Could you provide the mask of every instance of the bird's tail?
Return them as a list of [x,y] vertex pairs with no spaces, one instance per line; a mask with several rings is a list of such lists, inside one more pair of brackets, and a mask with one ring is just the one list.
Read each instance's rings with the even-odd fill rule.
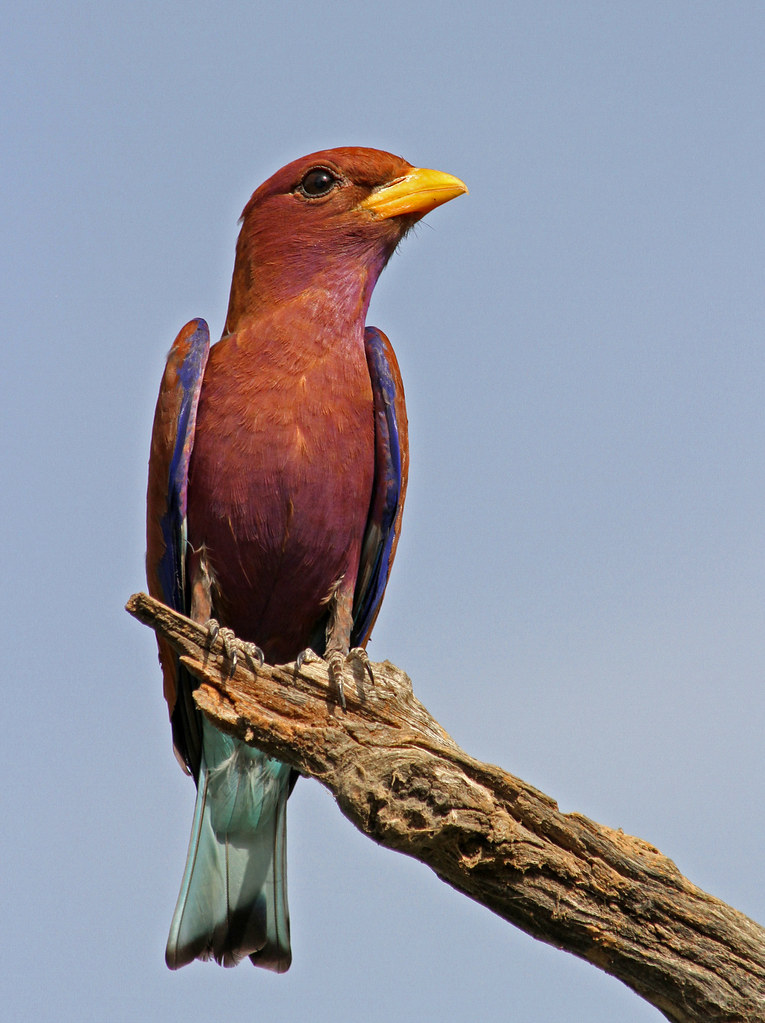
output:
[[247,954],[255,964],[277,972],[287,971],[291,961],[286,874],[286,803],[291,787],[291,769],[215,729],[205,718],[195,811],[185,870],[167,944],[166,963],[174,970],[196,959],[214,958],[224,966],[234,966]]

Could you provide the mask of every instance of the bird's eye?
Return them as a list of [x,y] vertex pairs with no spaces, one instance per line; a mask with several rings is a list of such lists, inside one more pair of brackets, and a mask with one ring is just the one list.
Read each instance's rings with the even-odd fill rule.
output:
[[327,195],[338,183],[338,179],[332,172],[325,168],[322,167],[309,170],[302,179],[298,187],[299,191],[305,196],[309,198],[319,198]]

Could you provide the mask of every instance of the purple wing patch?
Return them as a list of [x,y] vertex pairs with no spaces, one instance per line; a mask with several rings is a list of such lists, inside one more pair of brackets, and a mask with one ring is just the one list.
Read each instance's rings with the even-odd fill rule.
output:
[[393,351],[386,336],[376,328],[367,327],[365,331],[365,346],[374,399],[375,433],[375,467],[373,493],[362,549],[354,603],[354,623],[351,638],[352,645],[363,645],[369,637],[380,607],[395,553],[406,487],[408,462],[407,425],[402,382]]
[[185,574],[185,556],[188,470],[193,445],[197,411],[202,381],[209,352],[209,332],[207,324],[202,318],[188,323],[176,339],[168,359],[165,381],[174,391],[173,407],[176,414],[175,437],[168,469],[165,510],[160,519],[164,549],[156,568],[166,604],[181,612],[186,612]]

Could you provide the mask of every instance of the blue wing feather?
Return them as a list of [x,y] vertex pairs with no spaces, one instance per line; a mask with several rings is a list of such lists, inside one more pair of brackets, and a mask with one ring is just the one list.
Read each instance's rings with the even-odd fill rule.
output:
[[[193,446],[198,404],[209,351],[209,331],[205,320],[195,318],[181,329],[169,352],[157,402],[153,426],[147,499],[147,575],[150,593],[181,613],[188,613],[186,586],[187,495],[189,463]],[[200,735],[190,689],[175,652],[164,640],[158,638],[165,693],[171,715],[174,745],[182,762],[195,776],[198,767]]]
[[408,461],[407,426],[402,383],[394,353],[386,336],[376,328],[367,327],[365,331],[365,347],[374,399],[375,435],[375,469],[372,501],[363,543],[354,603],[354,623],[351,638],[352,645],[363,645],[368,639],[381,605],[397,544],[406,486],[406,473]]
[[[193,442],[197,411],[203,376],[209,352],[209,329],[204,319],[196,319],[185,327],[175,342],[169,360],[175,360],[173,384],[177,407],[176,434],[168,470],[166,508],[160,519],[164,549],[157,567],[158,575],[166,603],[179,612],[188,612],[185,579],[185,555],[187,532],[187,502],[188,472]],[[185,334],[193,327],[191,334]]]

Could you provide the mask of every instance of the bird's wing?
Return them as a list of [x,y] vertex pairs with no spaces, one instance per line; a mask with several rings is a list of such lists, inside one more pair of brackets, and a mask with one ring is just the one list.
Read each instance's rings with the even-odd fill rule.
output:
[[[209,329],[204,319],[195,319],[182,328],[169,352],[156,407],[152,435],[147,498],[147,576],[150,592],[155,597],[181,613],[189,612],[186,580],[187,506],[188,469],[193,445],[197,411],[202,382],[209,351]],[[174,743],[180,758],[193,771],[196,758],[188,746],[196,745],[189,734],[188,715],[180,705],[191,698],[184,695],[177,656],[167,644],[158,639],[164,679],[164,691],[172,719]]]
[[372,499],[363,542],[354,600],[354,619],[351,641],[352,646],[363,646],[368,640],[380,608],[394,558],[399,535],[408,475],[408,432],[403,386],[396,358],[388,338],[376,328],[367,327],[365,331],[365,347],[374,398],[375,438],[375,466]]

